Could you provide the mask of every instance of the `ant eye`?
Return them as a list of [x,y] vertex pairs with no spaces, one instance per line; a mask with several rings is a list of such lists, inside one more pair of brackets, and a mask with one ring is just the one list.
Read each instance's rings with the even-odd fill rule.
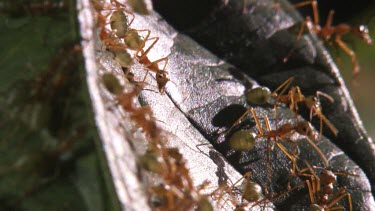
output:
[[308,131],[307,127],[304,127],[303,130],[305,133]]
[[366,26],[362,25],[359,26],[359,31],[363,33],[368,33],[368,28]]

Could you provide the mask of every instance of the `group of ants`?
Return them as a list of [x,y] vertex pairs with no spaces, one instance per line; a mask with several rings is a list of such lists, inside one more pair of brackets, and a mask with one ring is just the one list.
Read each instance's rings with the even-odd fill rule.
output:
[[[336,172],[328,170],[329,162],[316,144],[322,136],[323,124],[336,136],[338,131],[332,123],[323,115],[320,98],[323,97],[333,104],[334,99],[326,93],[318,91],[313,96],[304,96],[299,86],[292,86],[294,77],[288,79],[273,92],[265,87],[258,87],[248,90],[245,94],[247,101],[253,105],[262,105],[273,102],[275,107],[275,116],[277,106],[286,105],[297,114],[301,105],[310,110],[310,120],[316,115],[320,120],[320,134],[314,130],[309,122],[286,123],[276,129],[271,129],[268,117],[263,117],[267,131],[263,131],[260,121],[254,109],[250,107],[224,134],[232,134],[228,139],[229,145],[235,151],[246,151],[252,149],[259,139],[266,139],[267,151],[267,167],[268,177],[271,177],[270,152],[275,144],[290,160],[292,164],[290,171],[293,177],[308,178],[291,188],[288,181],[288,191],[279,195],[268,193],[267,188],[263,192],[260,185],[251,181],[251,172],[246,173],[243,177],[232,185],[222,184],[210,194],[202,193],[208,185],[208,181],[195,188],[184,158],[177,148],[168,147],[166,138],[154,120],[152,110],[147,106],[136,107],[133,103],[143,89],[146,77],[151,73],[155,73],[155,78],[160,94],[165,93],[165,87],[169,80],[166,69],[168,62],[167,56],[152,62],[147,55],[158,41],[159,37],[151,37],[151,31],[147,29],[134,29],[130,27],[136,15],[125,5],[115,0],[106,3],[101,0],[91,0],[96,16],[96,22],[99,29],[98,33],[104,48],[122,68],[127,80],[135,85],[132,91],[126,92],[124,87],[116,76],[111,73],[105,73],[101,75],[101,80],[105,89],[113,95],[118,105],[129,114],[129,118],[144,132],[148,143],[147,151],[138,157],[138,163],[145,170],[160,177],[163,182],[157,182],[149,188],[149,202],[156,210],[193,209],[204,211],[213,210],[211,200],[217,200],[218,206],[225,197],[225,203],[231,203],[238,210],[244,210],[276,200],[303,186],[307,187],[311,204],[308,210],[345,210],[344,206],[337,204],[342,200],[347,199],[347,209],[352,210],[351,195],[347,192],[345,187],[334,187],[337,180],[336,175],[342,175],[356,177],[357,175],[347,172]],[[296,7],[312,5],[314,13],[314,23],[310,18],[306,19],[296,39],[301,39],[303,28],[310,24],[319,37],[326,41],[336,44],[351,56],[354,66],[353,73],[357,75],[359,68],[354,52],[340,39],[342,35],[350,32],[364,40],[368,44],[372,43],[366,26],[357,26],[353,27],[343,24],[332,26],[333,11],[329,15],[326,23],[322,28],[319,24],[316,0],[295,4]],[[301,168],[298,163],[297,147],[298,143],[288,139],[294,132],[302,135],[320,156],[326,167],[319,167],[311,165],[304,159],[301,163],[305,164]],[[249,130],[240,130],[232,132],[250,112],[256,124],[257,132]],[[135,80],[129,68],[137,61],[146,68],[145,76],[141,82]],[[133,12],[147,14],[147,6],[142,0],[132,1]],[[234,200],[237,187],[235,186],[245,180],[240,201]],[[290,153],[283,143],[294,143],[294,149]],[[163,63],[163,68],[159,68],[159,63]],[[147,48],[145,43],[150,43]],[[317,170],[321,172],[319,176]]]

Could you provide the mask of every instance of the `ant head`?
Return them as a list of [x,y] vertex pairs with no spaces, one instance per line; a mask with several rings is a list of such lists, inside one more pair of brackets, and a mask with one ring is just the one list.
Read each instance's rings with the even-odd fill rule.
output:
[[352,28],[352,33],[356,36],[363,40],[367,45],[371,45],[372,44],[372,40],[369,34],[369,30],[368,30],[367,26],[363,25],[357,25]]
[[315,96],[309,96],[305,98],[305,102],[308,108],[317,107],[315,108],[321,109],[321,105],[319,99]]
[[167,154],[171,157],[175,159],[177,161],[178,161],[182,160],[183,156],[182,155],[179,151],[178,148],[168,148],[167,150]]
[[301,134],[307,134],[311,129],[312,131],[311,127],[311,124],[308,122],[299,122],[297,126],[297,132]]
[[323,184],[335,183],[336,181],[336,176],[332,171],[328,170],[324,170],[321,175],[320,177],[322,185]]
[[318,135],[316,131],[312,129],[312,125],[308,122],[302,121],[304,122],[299,122],[296,128],[296,132],[302,135],[304,135],[313,140],[317,140],[318,139]]
[[158,71],[160,72],[156,73],[156,79],[160,93],[164,93],[165,89],[165,87],[167,83],[170,79],[167,76],[167,72],[163,71]]

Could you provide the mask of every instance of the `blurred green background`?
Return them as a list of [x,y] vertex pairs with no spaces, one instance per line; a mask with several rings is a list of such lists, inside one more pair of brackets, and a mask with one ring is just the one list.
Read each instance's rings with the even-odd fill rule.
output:
[[[30,1],[22,0],[0,2],[0,137],[0,210],[39,210],[88,210],[92,211],[111,210],[118,210],[117,198],[110,186],[112,182],[108,177],[105,158],[101,155],[102,149],[93,116],[91,103],[86,84],[86,77],[80,44],[79,26],[77,19],[76,2],[72,0],[52,1],[36,0]],[[62,3],[62,6],[52,6],[56,3]]]
[[[363,122],[369,134],[373,138],[375,138],[375,65],[375,45],[369,46],[365,44],[360,40],[349,35],[343,38],[356,53],[361,69],[360,75],[353,80],[351,73],[353,67],[349,56],[348,56],[342,51],[337,55],[337,49],[329,48],[333,58],[341,62],[338,62],[338,66],[344,79]],[[349,18],[346,22],[353,24],[367,24],[374,43],[375,41],[375,4],[371,3],[367,8],[358,13],[354,16]]]

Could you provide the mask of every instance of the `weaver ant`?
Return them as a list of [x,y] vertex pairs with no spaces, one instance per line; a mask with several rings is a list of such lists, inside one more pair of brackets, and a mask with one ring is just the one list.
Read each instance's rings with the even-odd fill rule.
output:
[[[251,181],[251,172],[247,172],[239,179],[233,184],[229,187],[226,183],[224,184],[223,184],[212,193],[211,192],[211,196],[217,195],[217,192],[219,192],[218,203],[223,199],[224,195],[224,194],[228,194],[230,198],[225,201],[229,200],[232,204],[236,206],[236,210],[240,209],[245,207],[251,203],[258,202],[264,199],[262,188],[259,184]],[[241,182],[241,181],[245,180],[245,184],[243,186],[241,196],[241,203],[236,203],[238,202],[234,200],[231,198],[236,198],[235,196],[239,194],[234,192],[235,186]],[[243,203],[243,200],[245,200],[249,203]]]
[[[316,0],[307,1],[295,4],[294,5],[296,8],[308,5],[311,5],[313,10],[313,15],[314,21],[312,21],[310,17],[307,17],[302,26],[298,34],[297,38],[297,42],[300,40],[304,31],[306,26],[310,28],[322,39],[330,45],[335,44],[343,50],[347,54],[350,56],[353,64],[353,76],[355,76],[359,73],[360,69],[356,56],[354,51],[348,47],[346,43],[342,41],[341,37],[346,34],[350,33],[357,37],[361,39],[365,44],[370,45],[372,44],[372,40],[369,34],[368,28],[364,25],[356,25],[352,26],[347,24],[340,24],[332,26],[334,11],[332,10],[330,11],[325,25],[321,26],[319,22],[319,14],[318,10],[317,5],[318,4]],[[288,54],[288,56],[284,58],[284,63],[288,60],[293,50]]]
[[[168,62],[168,58],[166,57],[151,62],[147,56],[147,55],[152,48],[158,41],[159,37],[150,37],[151,31],[146,29],[142,30],[131,29],[124,26],[127,21],[126,16],[124,12],[114,12],[111,18],[111,27],[115,32],[118,38],[124,38],[125,45],[119,47],[122,54],[127,57],[123,59],[119,58],[119,60],[124,60],[125,64],[131,64],[128,58],[129,58],[125,49],[123,49],[127,47],[132,50],[136,51],[135,55],[138,60],[141,64],[145,65],[147,69],[143,82],[144,82],[149,72],[152,71],[156,73],[156,81],[158,85],[158,88],[161,93],[165,93],[165,87],[169,79],[165,70]],[[153,40],[150,46],[144,51],[145,42]],[[140,37],[139,32],[146,32],[145,38],[143,39]],[[162,69],[159,68],[158,63],[163,62],[165,63]]]
[[[99,38],[101,39],[104,46],[113,48],[119,44],[119,40],[114,40],[114,37],[112,37],[112,32],[110,32],[106,29],[107,19],[108,16],[111,15],[110,22],[111,27],[116,27],[115,35],[120,36],[125,35],[129,28],[135,17],[131,11],[127,10],[125,5],[122,4],[115,0],[111,0],[111,6],[107,7],[101,0],[91,0],[93,7],[96,11],[97,21],[97,26],[100,27]],[[110,12],[104,16],[101,12],[106,10],[111,11],[115,10],[114,12]],[[127,16],[124,12],[132,16],[129,21]],[[110,7],[115,5],[115,8]]]
[[[352,211],[352,204],[351,195],[346,191],[346,187],[342,187],[334,194],[334,185],[337,181],[336,175],[341,174],[354,176],[358,176],[347,173],[341,172],[334,172],[330,170],[324,169],[320,176],[316,174],[311,165],[310,166],[306,160],[305,163],[307,166],[306,168],[299,171],[298,174],[300,176],[309,177],[309,179],[297,185],[293,189],[297,188],[305,183],[308,189],[311,206],[310,204],[309,210],[344,210],[344,207],[340,205],[336,205],[338,202],[346,197],[348,201],[349,210]],[[310,173],[304,173],[308,171]]]
[[[270,99],[275,99],[275,112],[276,110],[276,104],[280,103],[289,105],[290,110],[297,113],[298,109],[298,104],[303,103],[310,111],[310,122],[313,116],[317,115],[320,120],[320,135],[318,139],[322,136],[323,122],[327,125],[331,132],[336,136],[337,136],[338,131],[332,123],[323,115],[320,100],[320,96],[326,98],[329,102],[333,103],[334,101],[332,97],[325,93],[317,91],[315,96],[304,96],[298,86],[292,86],[286,95],[284,94],[290,86],[294,79],[294,77],[291,77],[278,87],[275,91],[271,93],[267,87],[258,87],[251,89],[246,92],[246,100],[250,103],[254,105],[261,105],[269,103]],[[276,93],[281,90],[279,94]]]
[[[115,76],[109,72],[102,75],[102,80],[103,84],[108,91],[116,96],[118,103],[125,111],[129,112],[130,119],[138,125],[146,133],[146,137],[148,141],[149,147],[145,154],[141,155],[138,159],[141,167],[146,170],[154,173],[158,175],[163,179],[165,183],[151,189],[152,194],[160,198],[163,204],[157,206],[169,210],[174,209],[177,207],[182,207],[191,208],[195,205],[202,207],[210,207],[206,198],[200,195],[199,190],[195,189],[193,182],[189,174],[189,170],[186,166],[186,162],[177,148],[169,148],[165,147],[160,131],[152,117],[152,111],[147,107],[136,108],[132,102],[135,96],[139,94],[140,89],[135,89],[127,93],[123,93],[123,87]],[[190,196],[187,198],[186,194]]]
[[117,103],[127,112],[130,114],[130,119],[138,125],[146,134],[151,140],[157,139],[160,135],[160,131],[157,126],[155,121],[151,121],[153,118],[153,114],[151,108],[147,106],[139,107],[135,107],[133,104],[133,99],[138,96],[142,88],[143,87],[135,87],[132,91],[128,92],[123,92],[123,88],[118,79],[113,74],[109,73],[102,74],[102,81],[105,88],[110,92],[116,96]]
[[[298,104],[303,103],[310,111],[310,122],[313,116],[317,115],[320,120],[320,131],[319,140],[321,136],[323,128],[323,121],[327,125],[331,132],[336,136],[337,136],[338,131],[332,123],[323,115],[320,100],[321,96],[325,98],[331,103],[335,102],[333,98],[327,94],[319,91],[317,91],[315,96],[312,95],[308,96],[304,96],[298,86],[294,86],[289,89],[288,94],[284,95],[286,91],[290,86],[294,79],[294,77],[291,77],[278,87],[271,95],[276,97],[276,104],[281,103],[289,105],[289,109],[297,113],[298,111]],[[281,91],[278,95],[277,93],[280,89]]]
[[293,144],[296,150],[298,143],[288,139],[289,136],[296,132],[297,133],[305,136],[305,140],[313,147],[322,159],[327,167],[329,165],[327,160],[324,155],[321,151],[314,143],[309,137],[315,138],[315,132],[311,127],[310,123],[306,122],[299,122],[294,125],[289,123],[283,124],[280,128],[273,130],[271,129],[268,117],[264,115],[264,121],[267,129],[267,133],[264,132],[262,128],[259,120],[254,110],[250,107],[234,124],[228,131],[229,131],[234,127],[250,112],[251,112],[255,121],[258,132],[259,133],[255,133],[249,130],[243,130],[237,131],[233,133],[229,140],[229,145],[232,149],[243,151],[248,150],[254,147],[257,138],[266,138],[267,158],[267,165],[268,175],[271,175],[270,156],[270,152],[273,148],[270,143],[272,140],[272,144],[276,144],[279,148],[292,162],[292,171],[294,172],[296,168],[296,155],[292,154],[285,148],[281,142],[288,142]]

